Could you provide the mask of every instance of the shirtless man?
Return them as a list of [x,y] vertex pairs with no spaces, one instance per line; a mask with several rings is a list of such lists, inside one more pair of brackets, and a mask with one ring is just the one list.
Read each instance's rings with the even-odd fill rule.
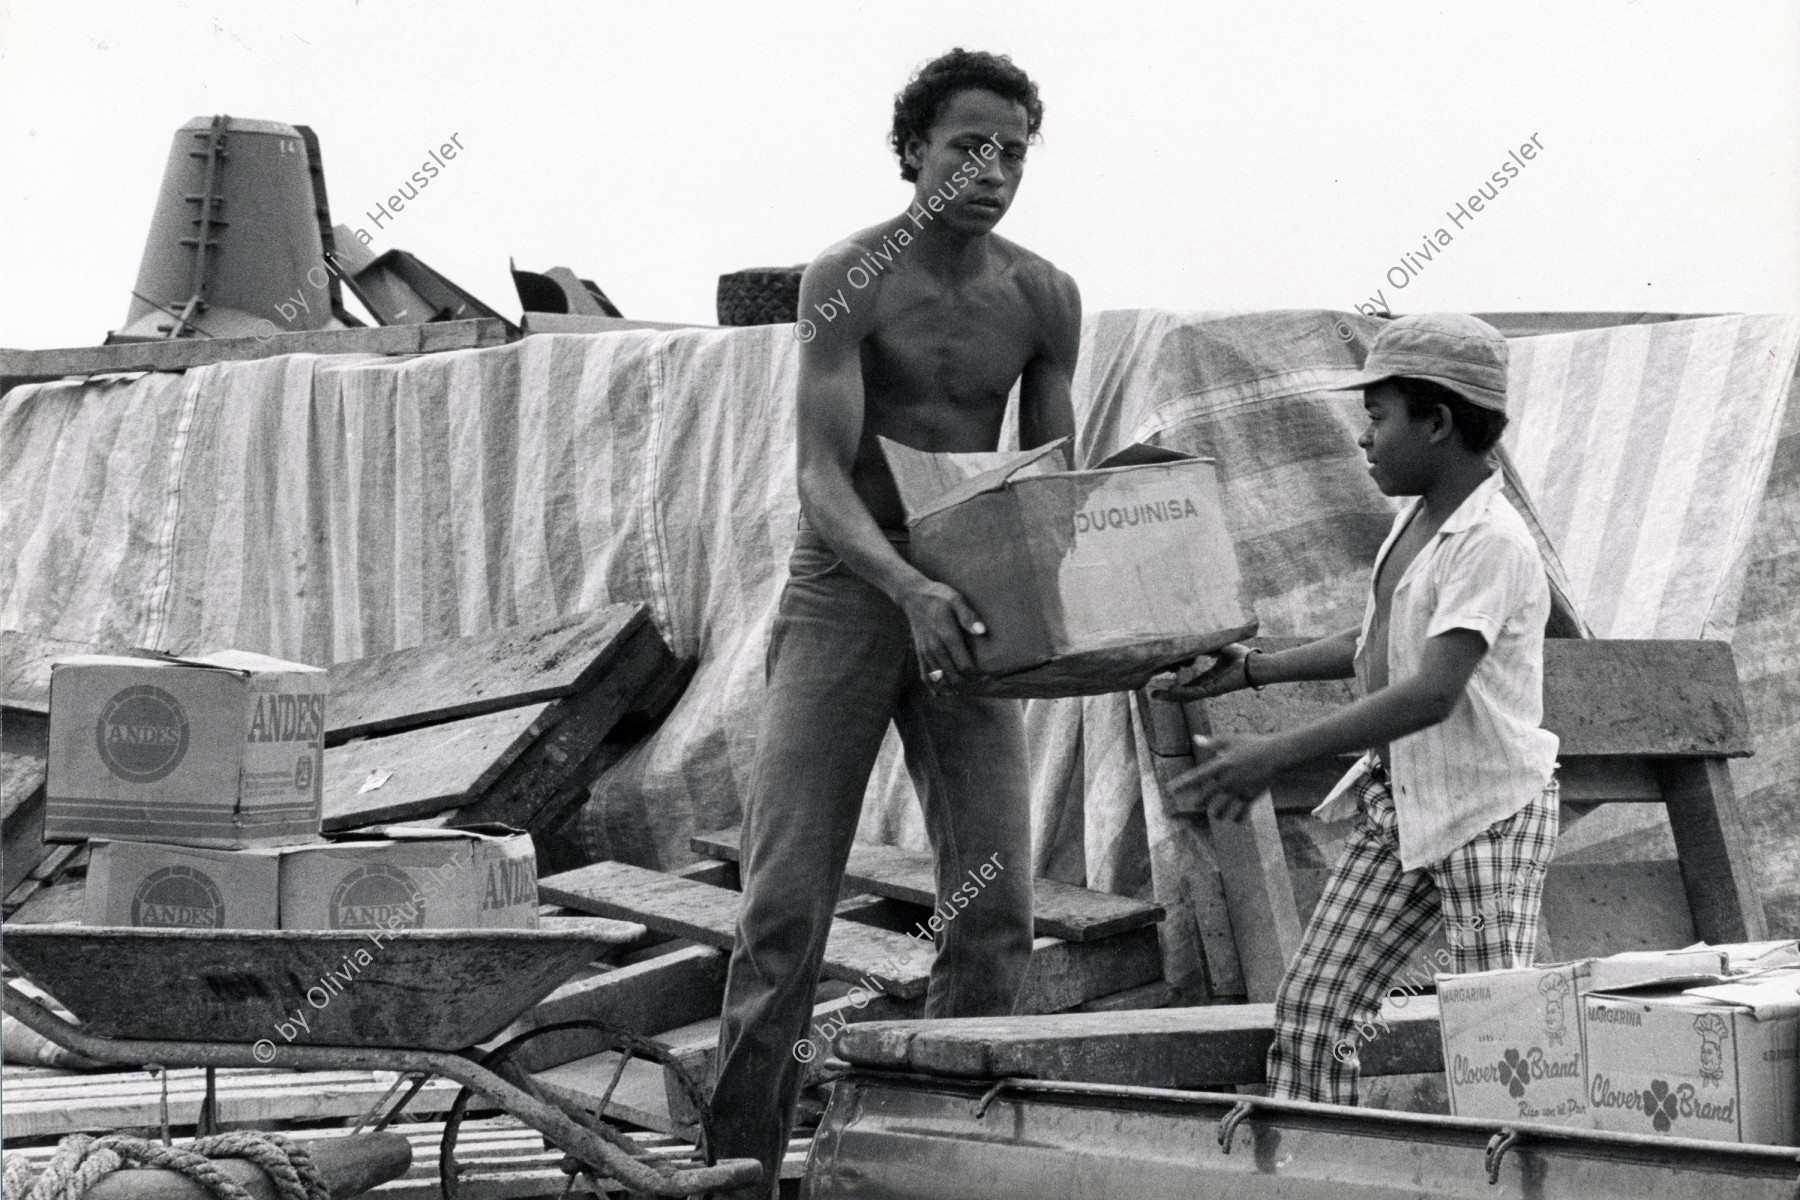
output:
[[831,246],[810,265],[801,281],[797,413],[800,527],[768,654],[768,691],[743,839],[743,898],[726,989],[712,1114],[718,1155],[760,1159],[771,1187],[785,1149],[812,1044],[809,1021],[826,938],[870,774],[890,720],[898,726],[934,853],[940,899],[990,859],[1001,870],[940,932],[925,1005],[928,1018],[1005,1014],[1013,1008],[1032,944],[1031,847],[1022,715],[1018,701],[947,694],[973,667],[969,640],[1010,614],[976,612],[956,591],[910,566],[904,512],[877,437],[936,452],[995,452],[1010,389],[1020,383],[1020,446],[1030,448],[1073,433],[1070,387],[1080,334],[1080,299],[1073,280],[1044,260],[991,232],[1013,202],[1042,112],[1034,84],[1005,58],[956,50],[927,65],[897,100],[891,141],[916,192],[909,210]]

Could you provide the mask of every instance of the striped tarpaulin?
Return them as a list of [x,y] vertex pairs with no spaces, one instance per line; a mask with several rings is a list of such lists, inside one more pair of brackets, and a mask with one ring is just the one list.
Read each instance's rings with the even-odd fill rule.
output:
[[[0,554],[16,566],[0,582],[0,626],[65,638],[192,652],[228,646],[319,664],[625,600],[644,600],[677,653],[699,655],[701,669],[666,726],[599,786],[583,822],[592,850],[650,866],[679,861],[691,831],[735,822],[753,756],[767,630],[793,532],[794,346],[787,326],[535,336],[509,346],[408,359],[287,357],[163,375],[18,386],[0,404]],[[1510,444],[1552,539],[1567,538],[1570,581],[1602,634],[1654,612],[1658,636],[1728,635],[1793,349],[1795,323],[1784,318],[1719,318],[1515,341],[1523,410]],[[1089,315],[1075,389],[1082,463],[1141,439],[1216,456],[1246,585],[1267,633],[1320,633],[1356,622],[1369,563],[1394,509],[1370,484],[1354,442],[1362,424],[1356,395],[1326,390],[1358,367],[1377,321],[1316,311],[1223,315],[1130,311]],[[1120,892],[1148,890],[1150,849],[1166,832],[1159,804],[1144,806],[1136,720],[1122,696],[1030,704],[1039,869]],[[923,827],[891,746],[871,786],[861,837],[922,847]],[[1596,527],[1579,481],[1613,461],[1607,525],[1635,522],[1632,547]],[[1745,619],[1788,621],[1773,566],[1744,594]],[[1626,397],[1632,389],[1661,416],[1580,420],[1597,395]],[[1658,486],[1636,488],[1646,451],[1610,449],[1634,430],[1660,431]],[[1794,550],[1780,531],[1756,535],[1771,563]],[[1793,793],[1799,761],[1783,768],[1768,802]],[[1705,444],[1691,468],[1681,447],[1694,435]],[[1785,624],[1773,635],[1790,659],[1796,643]]]

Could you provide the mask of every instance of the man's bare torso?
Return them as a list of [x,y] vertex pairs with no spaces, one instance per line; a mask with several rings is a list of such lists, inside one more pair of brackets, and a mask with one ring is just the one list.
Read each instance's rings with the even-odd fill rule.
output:
[[[861,345],[864,397],[862,431],[851,483],[879,526],[903,528],[906,517],[878,443],[881,436],[924,450],[960,452],[995,451],[1010,392],[1028,363],[1045,347],[1053,266],[1023,248],[990,233],[975,271],[953,281],[940,278],[906,247],[890,250],[892,260],[861,293],[847,292],[852,301],[873,305],[870,330]],[[848,238],[869,253],[880,249],[894,227],[889,222]]]

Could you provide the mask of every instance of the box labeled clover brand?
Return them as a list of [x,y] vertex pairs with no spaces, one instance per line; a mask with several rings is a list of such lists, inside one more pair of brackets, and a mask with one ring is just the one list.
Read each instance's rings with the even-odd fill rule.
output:
[[281,926],[288,929],[423,929],[536,928],[538,923],[535,851],[530,836],[501,826],[445,829],[396,826],[284,852],[280,880]]
[[157,843],[122,841],[95,841],[92,845],[84,886],[83,924],[104,926],[278,929],[279,849],[214,850]]
[[51,840],[107,839],[149,841],[218,848],[279,845],[315,839],[320,829],[327,673],[321,669],[237,650],[189,658],[151,659],[83,655],[57,661],[51,671],[45,838]]
[[989,632],[969,638],[978,674],[961,691],[1032,698],[1130,691],[1170,667],[1256,633],[1256,618],[1243,601],[1233,541],[1223,517],[1215,462],[1155,447],[1133,446],[1090,470],[1063,471],[1065,439],[1018,453],[944,454],[919,451],[884,438],[880,442],[907,512],[911,561],[927,577],[955,588],[980,615]]
[[1724,956],[1715,948],[1699,948],[1667,952],[1637,952],[1535,967],[1437,976],[1440,1030],[1452,1114],[1500,1120],[1524,1120],[1588,1128],[1594,1126],[1587,1095],[1587,1058],[1581,1029],[1580,998],[1594,986],[1617,987],[1657,980],[1715,978],[1723,968]]
[[1597,1129],[1745,1143],[1793,1145],[1800,1141],[1796,1096],[1800,1043],[1800,969],[1782,968],[1697,986],[1672,985],[1590,992],[1582,1002],[1590,1075],[1589,1098]]

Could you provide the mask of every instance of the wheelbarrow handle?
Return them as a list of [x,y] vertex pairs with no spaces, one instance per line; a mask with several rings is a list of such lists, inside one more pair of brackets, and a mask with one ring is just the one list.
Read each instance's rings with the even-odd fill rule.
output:
[[617,1180],[632,1190],[659,1196],[686,1196],[759,1184],[762,1179],[762,1164],[750,1159],[727,1160],[714,1166],[665,1172],[642,1162],[576,1123],[567,1114],[512,1084],[460,1053],[379,1047],[273,1046],[273,1056],[260,1055],[256,1048],[237,1044],[106,1038],[84,1032],[6,982],[3,999],[4,1012],[63,1048],[102,1062],[134,1067],[150,1062],[172,1067],[286,1068],[304,1070],[381,1070],[437,1074],[478,1092],[597,1173]]

